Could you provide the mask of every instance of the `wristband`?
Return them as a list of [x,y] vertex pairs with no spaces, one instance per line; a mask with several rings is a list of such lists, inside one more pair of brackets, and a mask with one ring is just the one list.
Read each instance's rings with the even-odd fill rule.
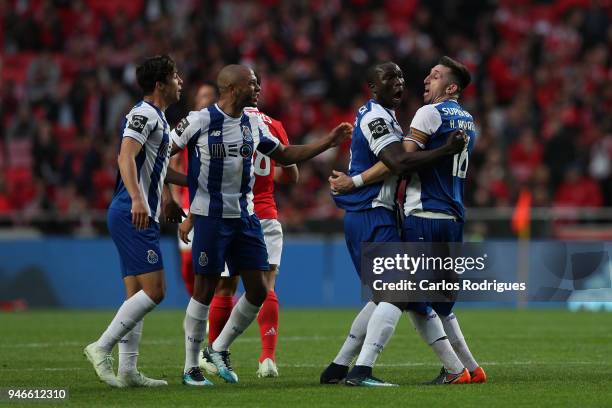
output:
[[357,175],[352,177],[352,180],[356,188],[358,188],[364,185],[364,182],[361,174],[359,174]]

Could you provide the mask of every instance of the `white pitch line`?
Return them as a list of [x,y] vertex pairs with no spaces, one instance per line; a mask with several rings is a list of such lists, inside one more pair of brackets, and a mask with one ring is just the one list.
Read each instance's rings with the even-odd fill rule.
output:
[[[24,343],[10,343],[0,344],[0,348],[36,348],[59,347],[85,346],[86,344],[82,342],[68,341],[61,341],[57,342],[46,342]],[[289,341],[322,341],[343,339],[345,337],[335,336],[284,336],[279,339],[280,342]],[[177,336],[176,339],[141,340],[141,344],[148,345],[184,345],[182,336]],[[236,339],[235,343],[251,343],[260,342],[260,337],[246,337]]]
[[[523,361],[490,361],[481,363],[483,367],[492,366],[533,366],[531,365],[554,366],[583,365],[585,366],[610,365],[602,361],[584,361],[562,362]],[[91,367],[62,367],[42,368],[0,368],[0,372],[15,372],[46,371],[51,372],[91,370]],[[397,368],[406,367],[439,367],[440,363],[420,362],[407,362],[405,363],[381,363],[376,365],[378,367]],[[281,364],[277,365],[282,368],[325,368],[325,363],[318,364],[308,363],[286,364]],[[172,366],[150,366],[146,365],[140,368],[147,369],[159,369],[163,368],[170,369],[179,369],[180,365]]]

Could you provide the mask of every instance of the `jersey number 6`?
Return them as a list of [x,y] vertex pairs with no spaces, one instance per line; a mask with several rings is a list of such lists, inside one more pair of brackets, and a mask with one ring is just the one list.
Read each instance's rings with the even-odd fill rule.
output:
[[267,156],[264,155],[257,152],[255,155],[254,166],[254,173],[259,176],[269,176],[271,169],[271,159]]

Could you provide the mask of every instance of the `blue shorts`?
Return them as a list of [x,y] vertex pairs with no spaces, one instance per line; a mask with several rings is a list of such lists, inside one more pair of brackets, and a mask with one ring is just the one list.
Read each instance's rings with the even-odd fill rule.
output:
[[224,271],[226,262],[230,275],[236,275],[241,271],[250,270],[269,271],[268,256],[260,222],[256,215],[239,218],[227,218],[203,216],[194,214],[194,236],[192,246],[192,254],[195,274],[219,275]]
[[[463,229],[464,223],[461,221],[456,221],[449,219],[435,219],[413,216],[409,216],[405,218],[403,225],[402,237],[404,242],[463,242]],[[428,314],[433,308],[439,315],[448,316],[452,311],[455,302],[436,302],[432,303],[418,302],[410,305],[410,309],[423,314]]]
[[160,230],[159,223],[155,222],[151,217],[149,220],[149,227],[141,231],[136,230],[132,222],[132,215],[130,211],[120,210],[110,208],[107,214],[107,223],[111,236],[119,254],[122,276],[134,276],[163,269],[163,263],[160,247]]
[[394,212],[383,207],[376,207],[376,208],[360,211],[346,211],[344,218],[344,227],[346,244],[356,271],[360,277],[361,255],[361,242],[401,242],[400,236],[397,228],[397,224]]

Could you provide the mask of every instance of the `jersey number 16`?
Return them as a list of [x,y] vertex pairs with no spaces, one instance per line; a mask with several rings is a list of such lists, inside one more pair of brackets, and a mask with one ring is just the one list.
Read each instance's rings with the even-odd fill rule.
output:
[[[452,175],[460,178],[465,179],[466,178],[469,160],[467,145],[467,143],[465,149],[460,153],[458,153],[453,156],[453,166]],[[469,138],[468,143],[469,145]]]

